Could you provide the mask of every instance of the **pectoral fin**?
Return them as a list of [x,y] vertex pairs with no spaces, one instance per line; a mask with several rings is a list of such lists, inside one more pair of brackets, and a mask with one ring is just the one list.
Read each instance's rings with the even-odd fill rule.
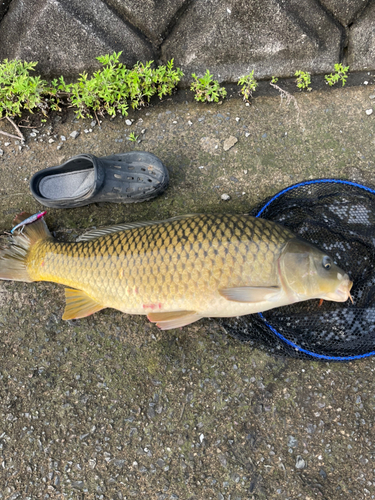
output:
[[175,312],[161,312],[149,313],[147,317],[150,321],[154,323],[162,330],[166,330],[185,326],[197,321],[203,317],[194,311],[177,311]]
[[219,292],[222,296],[228,300],[237,302],[254,303],[266,301],[272,301],[276,300],[282,288],[276,286],[264,287],[259,287],[245,286],[243,287],[239,287],[227,288],[219,290]]
[[63,320],[76,319],[86,317],[106,307],[98,303],[88,296],[84,291],[73,289],[65,288],[66,306],[62,318]]

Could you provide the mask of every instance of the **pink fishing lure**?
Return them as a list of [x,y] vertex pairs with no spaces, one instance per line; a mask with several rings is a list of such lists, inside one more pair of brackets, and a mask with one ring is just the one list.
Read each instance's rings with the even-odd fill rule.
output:
[[43,217],[48,212],[44,211],[41,211],[36,214],[32,215],[21,222],[14,227],[12,228],[11,233],[12,235],[14,232],[14,231],[21,227],[23,227],[36,221]]

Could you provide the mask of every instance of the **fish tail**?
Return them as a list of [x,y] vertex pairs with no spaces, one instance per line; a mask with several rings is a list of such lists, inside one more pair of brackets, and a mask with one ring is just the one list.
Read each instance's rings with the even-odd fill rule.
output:
[[[30,276],[27,269],[27,261],[30,251],[35,244],[40,241],[52,236],[43,218],[32,223],[28,224],[17,230],[10,238],[5,248],[0,249],[0,280],[8,280],[28,282],[34,281]],[[31,216],[25,212],[16,217],[15,222],[19,223]]]

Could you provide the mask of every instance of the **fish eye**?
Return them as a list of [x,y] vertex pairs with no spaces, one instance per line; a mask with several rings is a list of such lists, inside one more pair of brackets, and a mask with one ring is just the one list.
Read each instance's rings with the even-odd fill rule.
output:
[[322,262],[322,266],[327,270],[329,270],[331,267],[332,262],[331,261],[330,257],[326,256],[324,256]]

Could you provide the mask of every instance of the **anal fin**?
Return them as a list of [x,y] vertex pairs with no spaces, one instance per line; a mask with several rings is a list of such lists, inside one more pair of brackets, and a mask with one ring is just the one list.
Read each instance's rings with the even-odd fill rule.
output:
[[190,324],[197,321],[203,317],[194,311],[176,311],[174,312],[161,312],[149,313],[147,317],[151,322],[155,323],[161,330],[165,330],[182,327]]
[[86,317],[106,307],[98,303],[87,295],[84,291],[75,289],[65,288],[66,306],[62,318],[63,320],[76,319]]

